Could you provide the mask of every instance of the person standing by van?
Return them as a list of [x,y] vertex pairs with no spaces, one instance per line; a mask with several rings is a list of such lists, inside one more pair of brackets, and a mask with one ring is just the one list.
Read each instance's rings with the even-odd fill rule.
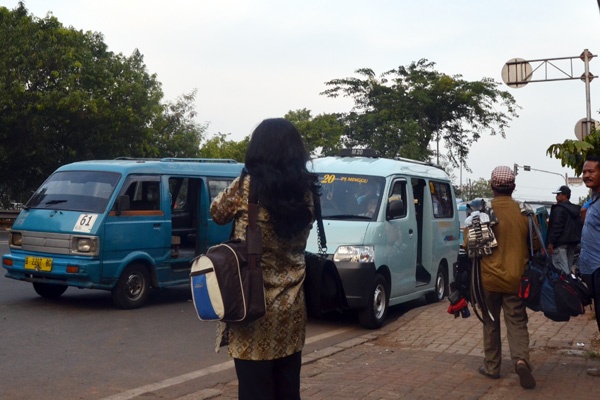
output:
[[483,312],[484,365],[479,368],[479,373],[491,379],[500,379],[500,373],[502,356],[501,343],[500,311],[503,310],[509,347],[515,370],[520,379],[520,385],[527,390],[536,387],[536,382],[531,372],[529,357],[529,335],[527,326],[528,318],[524,304],[518,296],[520,281],[529,257],[529,234],[528,217],[521,213],[520,204],[511,198],[515,187],[515,174],[509,166],[498,166],[491,173],[491,188],[494,194],[491,204],[498,222],[492,226],[497,243],[490,255],[481,257],[481,275],[483,300],[488,312]]
[[[581,242],[581,249],[579,261],[579,267],[582,278],[588,286],[592,294],[596,321],[600,332],[600,203],[598,200],[600,196],[600,157],[594,156],[588,156],[584,164],[582,171],[582,179],[587,188],[591,190],[591,197],[587,207],[582,233]],[[600,377],[600,368],[587,369],[587,374]]]
[[211,205],[211,213],[215,223],[224,224],[234,219],[234,238],[244,239],[248,220],[247,205],[251,181],[258,186],[259,202],[258,223],[263,233],[263,252],[260,262],[264,279],[266,306],[266,316],[249,323],[227,324],[220,322],[217,329],[217,349],[227,343],[229,355],[233,357],[238,381],[238,395],[240,400],[267,399],[300,399],[301,351],[304,345],[307,316],[303,286],[305,275],[305,262],[304,253],[308,237],[314,218],[314,208],[313,197],[319,194],[317,177],[308,172],[307,163],[310,159],[297,129],[287,119],[264,119],[252,133],[245,157],[245,168],[240,177],[236,178],[226,190],[218,195]]
[[575,250],[581,239],[581,207],[570,202],[571,192],[570,187],[562,185],[555,193],[557,202],[551,208],[547,237],[547,245],[548,253],[551,255],[554,266],[569,275],[574,263]]

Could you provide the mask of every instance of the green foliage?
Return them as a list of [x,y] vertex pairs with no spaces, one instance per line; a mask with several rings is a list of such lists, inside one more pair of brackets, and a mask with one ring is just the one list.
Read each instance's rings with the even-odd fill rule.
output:
[[300,109],[302,110],[290,111],[283,117],[294,124],[302,137],[308,152],[314,155],[328,156],[337,154],[339,149],[342,147],[341,139],[345,129],[337,114],[321,114],[313,118],[310,111],[306,109]]
[[44,18],[37,18],[29,14],[21,1],[14,11],[0,7],[0,97],[0,179],[7,193],[25,198],[58,166],[79,160],[113,158],[118,156],[147,157],[196,155],[203,128],[191,122],[193,94],[182,96],[176,103],[161,105],[163,93],[155,74],[148,73],[142,55],[136,50],[129,57],[109,52],[100,33],[78,31],[71,27],[66,29],[51,13]]
[[581,175],[584,162],[588,155],[596,156],[600,156],[600,131],[592,130],[592,133],[584,137],[582,141],[566,139],[562,144],[553,144],[547,149],[546,154],[553,158],[560,159],[562,167],[568,167],[572,168],[577,176]]
[[468,185],[463,185],[463,187],[457,190],[457,197],[461,197],[467,201],[477,198],[489,198],[493,197],[493,192],[491,188],[490,180],[487,180],[483,178],[479,178],[478,180],[473,182],[469,181]]
[[504,137],[508,124],[516,114],[517,106],[513,97],[507,92],[498,90],[499,83],[487,78],[474,82],[464,81],[460,75],[451,76],[435,71],[433,63],[424,59],[383,73],[378,78],[372,69],[364,68],[355,71],[361,78],[334,79],[326,83],[330,88],[321,93],[333,98],[340,96],[353,98],[354,108],[340,118],[346,128],[343,139],[345,144],[375,148],[385,157],[402,157],[424,160],[430,159],[438,151],[430,149],[431,143],[443,142],[448,150],[448,160],[455,167],[462,165],[468,170],[466,162],[471,145],[479,139],[483,132]]
[[234,159],[240,162],[244,162],[247,146],[250,138],[248,136],[239,142],[225,139],[228,135],[220,133],[205,141],[200,150],[200,157],[209,158]]

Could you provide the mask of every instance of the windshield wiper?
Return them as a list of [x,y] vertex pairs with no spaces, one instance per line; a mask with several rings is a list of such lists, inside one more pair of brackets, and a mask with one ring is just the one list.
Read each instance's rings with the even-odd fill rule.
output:
[[45,203],[43,204],[48,205],[53,205],[67,202],[67,200],[51,200]]
[[326,219],[341,219],[352,218],[357,219],[355,218],[362,219],[366,219],[370,220],[372,218],[370,217],[357,215],[355,214],[340,214],[338,215],[323,215],[323,218]]

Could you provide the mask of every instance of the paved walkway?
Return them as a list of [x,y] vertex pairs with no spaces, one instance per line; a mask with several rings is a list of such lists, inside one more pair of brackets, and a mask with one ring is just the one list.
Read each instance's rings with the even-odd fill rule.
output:
[[[532,390],[525,390],[520,387],[517,375],[513,372],[504,330],[503,350],[504,360],[500,379],[492,380],[479,375],[477,371],[482,362],[482,326],[474,314],[469,318],[454,318],[446,312],[448,301],[414,308],[381,329],[356,339],[304,356],[301,379],[302,399],[442,399],[446,400],[459,399],[561,399],[600,400],[600,378],[586,375],[586,368],[600,367],[600,341],[596,324],[589,307],[584,315],[561,323],[551,321],[538,312],[531,312],[529,324],[532,363],[538,386]],[[179,400],[222,399],[237,399],[237,381],[233,381],[184,396]]]

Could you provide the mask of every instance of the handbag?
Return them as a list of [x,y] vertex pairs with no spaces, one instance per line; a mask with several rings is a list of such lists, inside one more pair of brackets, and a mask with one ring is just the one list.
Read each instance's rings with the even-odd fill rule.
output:
[[257,187],[251,181],[248,203],[248,217],[249,221],[246,233],[246,240],[235,239],[210,247],[205,254],[201,255],[193,260],[190,275],[190,281],[193,301],[195,309],[200,320],[205,321],[242,322],[250,322],[258,319],[265,315],[266,307],[263,277],[259,262],[262,251],[262,232],[257,223],[258,211],[258,200]]
[[538,236],[542,237],[538,227],[532,220],[532,216],[529,216],[530,259],[527,268],[522,277],[519,292],[519,296],[527,307],[535,311],[542,311],[546,317],[554,321],[561,322],[569,321],[570,317],[583,314],[585,310],[574,283],[575,277],[571,280],[553,265],[547,251],[543,247],[541,255],[534,255],[533,250],[533,228]]
[[341,278],[334,262],[326,257],[326,240],[321,213],[320,200],[318,196],[314,196],[314,204],[317,226],[317,241],[319,250],[318,254],[305,251],[306,273],[304,287],[307,311],[310,316],[319,317],[326,313],[337,310],[342,310],[348,307],[347,301],[344,290]]
[[[544,280],[547,275],[549,267],[549,258],[544,248],[542,256],[534,254],[533,245],[533,228],[538,229],[532,219],[534,217],[530,215],[528,219],[529,227],[530,257],[526,268],[521,278],[518,295],[522,300],[525,306],[534,311],[541,311],[541,293]],[[543,237],[538,233],[538,238]]]

